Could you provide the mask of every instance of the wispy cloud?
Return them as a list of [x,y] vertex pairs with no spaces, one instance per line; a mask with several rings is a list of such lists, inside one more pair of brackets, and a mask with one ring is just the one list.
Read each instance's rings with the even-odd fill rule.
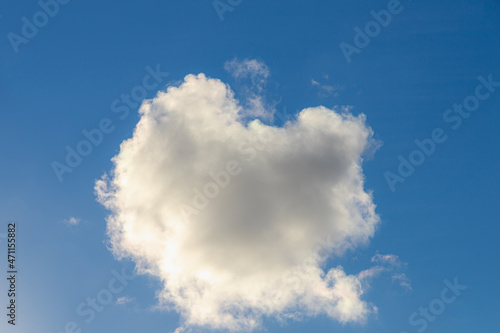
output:
[[258,118],[269,120],[272,118],[274,111],[274,107],[268,104],[263,91],[267,83],[270,73],[269,69],[264,62],[254,59],[250,59],[240,60],[236,58],[225,62],[224,67],[227,72],[236,80],[240,87],[239,92],[243,99],[241,102],[244,112],[240,114],[244,117]]
[[[340,91],[344,90],[345,86],[341,85],[333,85],[323,84],[313,79],[311,79],[311,84],[318,89],[319,89],[318,96],[324,98],[328,97],[332,95],[334,96],[332,97],[338,97],[340,92]],[[328,75],[324,77],[328,78]]]
[[120,297],[116,300],[116,304],[119,305],[123,305],[129,303],[133,301],[133,298],[130,298],[126,296],[122,296],[124,297]]
[[225,70],[229,73],[236,79],[243,79],[250,78],[255,86],[261,90],[263,89],[270,74],[270,70],[264,62],[253,59],[246,59],[241,61],[236,58],[226,62],[224,66]]
[[397,255],[391,254],[384,254],[376,253],[371,259],[372,262],[380,265],[384,270],[392,272],[391,280],[396,283],[408,291],[412,291],[411,283],[410,279],[406,275],[405,273],[401,273],[400,271],[406,268],[407,264],[401,261]]
[[404,273],[400,273],[392,276],[392,281],[399,284],[402,287],[407,290],[411,291],[412,289],[411,282],[409,278]]
[[379,253],[376,253],[371,259],[372,262],[377,263],[384,264],[388,264],[393,266],[397,266],[401,265],[401,263],[398,256],[393,254],[389,254],[383,255]]
[[80,223],[81,219],[73,217],[69,217],[71,218],[64,220],[64,222],[70,225],[76,225]]

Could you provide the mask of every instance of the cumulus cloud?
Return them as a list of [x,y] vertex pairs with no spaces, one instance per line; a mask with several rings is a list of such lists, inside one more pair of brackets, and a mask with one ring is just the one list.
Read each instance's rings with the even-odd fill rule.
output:
[[[371,193],[365,191],[361,156],[370,144],[372,133],[363,115],[355,116],[346,111],[317,107],[304,109],[282,127],[266,125],[259,120],[244,121],[249,111],[236,100],[231,89],[220,81],[201,74],[186,76],[183,83],[158,94],[154,99],[144,102],[140,109],[140,119],[132,137],[121,144],[112,172],[96,182],[97,199],[110,211],[107,227],[111,249],[118,258],[134,259],[139,273],[154,275],[162,282],[162,289],[158,291],[159,306],[179,312],[183,321],[178,331],[198,326],[235,331],[249,331],[260,327],[264,316],[283,320],[323,314],[341,322],[363,322],[377,309],[363,298],[367,280],[377,274],[377,267],[355,274],[347,274],[341,266],[325,269],[326,260],[367,242],[373,234],[379,221]],[[235,73],[243,76],[244,69],[236,69]]]

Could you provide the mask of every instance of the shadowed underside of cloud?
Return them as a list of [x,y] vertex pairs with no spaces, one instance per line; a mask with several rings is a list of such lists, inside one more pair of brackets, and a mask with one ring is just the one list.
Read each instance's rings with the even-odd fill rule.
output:
[[361,155],[370,143],[372,134],[363,117],[319,107],[303,109],[294,120],[281,127],[268,126],[257,120],[245,123],[246,112],[227,85],[218,80],[201,75],[187,75],[181,86],[169,88],[141,106],[141,117],[132,137],[121,144],[119,154],[113,158],[115,167],[110,176],[105,175],[95,183],[98,200],[111,212],[107,220],[111,248],[116,256],[132,258],[136,262],[139,272],[153,275],[161,280],[163,287],[158,293],[160,306],[179,312],[183,322],[179,331],[197,326],[236,331],[247,331],[260,327],[263,317],[284,319],[324,314],[341,322],[363,322],[375,308],[362,299],[366,280],[377,273],[378,267],[348,276],[340,266],[326,271],[322,267],[328,257],[342,255],[346,250],[367,242],[374,232],[379,220],[370,194],[364,191]]

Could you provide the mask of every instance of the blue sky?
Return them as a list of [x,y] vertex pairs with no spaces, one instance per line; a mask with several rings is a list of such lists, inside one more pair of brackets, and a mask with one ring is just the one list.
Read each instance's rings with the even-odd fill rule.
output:
[[[0,17],[1,40],[0,125],[2,229],[12,220],[18,223],[19,290],[18,324],[15,330],[2,319],[1,330],[25,332],[64,332],[66,323],[74,321],[83,332],[173,332],[180,324],[176,311],[155,310],[155,291],[161,288],[158,281],[145,275],[136,276],[89,324],[76,312],[78,305],[107,287],[114,270],[132,272],[134,264],[130,259],[116,260],[106,246],[106,209],[96,201],[94,182],[114,167],[110,159],[119,152],[121,141],[131,137],[139,119],[137,107],[128,106],[129,115],[121,119],[111,108],[113,101],[143,84],[143,78],[156,69],[167,73],[154,89],[147,90],[147,99],[169,85],[179,85],[186,75],[202,73],[231,85],[238,97],[244,96],[244,85],[223,68],[230,59],[256,59],[270,68],[264,97],[291,116],[306,107],[350,105],[354,115],[365,114],[376,140],[383,143],[373,156],[364,162],[365,188],[372,191],[380,223],[371,241],[327,262],[327,267],[342,265],[348,274],[366,269],[375,253],[395,253],[404,264],[399,268],[411,281],[411,291],[391,281],[390,274],[374,279],[362,297],[379,309],[364,324],[350,323],[344,325],[323,315],[281,325],[275,318],[263,319],[267,332],[415,332],[424,325],[409,325],[411,315],[440,297],[446,280],[466,285],[467,289],[426,327],[425,332],[494,332],[498,325],[494,319],[500,290],[497,284],[499,258],[497,194],[499,154],[500,87],[481,90],[490,93],[456,130],[443,117],[446,111],[475,93],[479,76],[500,83],[500,4],[495,0],[473,1],[400,1],[400,11],[348,62],[339,45],[343,42],[354,45],[355,27],[363,28],[374,19],[369,12],[388,9],[388,1],[243,1],[219,16],[211,1],[154,1],[109,3],[73,0],[59,7],[58,12],[16,51],[8,37],[10,32],[22,36],[23,16],[31,21],[40,8],[36,1],[3,2]],[[107,117],[114,127],[72,172],[59,181],[52,167],[54,161],[64,162],[67,146],[74,147],[84,138],[82,131],[94,129]],[[428,139],[435,128],[441,128],[448,140],[435,144],[435,151],[403,182],[396,183],[392,191],[385,172],[398,173],[399,155],[407,159],[418,148],[414,141]],[[125,304],[115,304],[119,296],[132,300]],[[80,219],[76,225],[64,222],[72,217]],[[1,253],[5,252],[5,240],[0,239]]]

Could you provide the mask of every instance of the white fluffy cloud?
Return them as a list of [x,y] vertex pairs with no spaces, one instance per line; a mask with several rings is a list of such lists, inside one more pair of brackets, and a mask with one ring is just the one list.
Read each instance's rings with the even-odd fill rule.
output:
[[180,330],[196,326],[243,331],[258,328],[264,316],[283,319],[324,314],[341,322],[363,322],[375,308],[363,299],[367,279],[377,273],[377,267],[352,275],[346,274],[341,266],[324,271],[326,258],[342,255],[346,250],[367,242],[374,232],[379,220],[370,194],[364,190],[361,155],[370,143],[372,133],[364,117],[320,107],[304,109],[291,121],[280,128],[266,125],[257,120],[246,123],[247,114],[228,86],[218,80],[199,75],[187,75],[181,86],[169,88],[141,106],[141,117],[132,137],[121,144],[120,151],[114,158],[114,171],[96,182],[97,199],[109,210],[108,233],[112,249],[116,256],[132,258],[136,262],[139,272],[153,275],[161,280],[163,287],[158,294],[160,305],[179,312],[183,321]]

